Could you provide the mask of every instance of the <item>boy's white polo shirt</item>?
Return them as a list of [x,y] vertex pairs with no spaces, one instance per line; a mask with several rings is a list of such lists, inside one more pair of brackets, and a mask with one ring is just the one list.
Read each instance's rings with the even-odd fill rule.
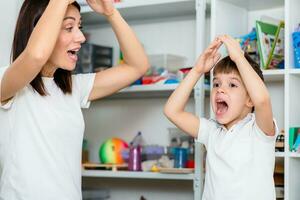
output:
[[207,150],[206,167],[204,192],[201,200],[275,200],[275,189],[273,175],[275,160],[275,140],[278,130],[275,120],[274,121],[276,132],[275,136],[266,136],[258,126],[255,120],[255,114],[249,113],[245,118],[228,130],[224,126],[219,124],[214,120],[208,120],[204,118],[200,118],[200,126],[197,141],[204,144]]

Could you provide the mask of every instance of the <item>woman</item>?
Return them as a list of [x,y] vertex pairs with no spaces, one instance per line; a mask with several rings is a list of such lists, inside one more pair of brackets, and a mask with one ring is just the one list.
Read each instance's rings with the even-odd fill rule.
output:
[[149,67],[148,61],[143,48],[130,28],[115,8],[110,0],[86,0],[90,7],[96,12],[105,16],[112,26],[124,55],[124,64],[112,68],[95,74],[71,75],[71,71],[75,68],[79,49],[85,38],[80,29],[81,27],[80,6],[73,0],[24,0],[18,19],[14,38],[12,54],[12,64],[7,68],[1,68],[0,75],[0,128],[0,199],[6,199],[13,200],[18,199],[41,200],[68,199],[72,200],[81,199],[81,150],[84,128],[84,123],[81,108],[87,108],[90,101],[98,99],[111,94],[125,87],[143,75]]

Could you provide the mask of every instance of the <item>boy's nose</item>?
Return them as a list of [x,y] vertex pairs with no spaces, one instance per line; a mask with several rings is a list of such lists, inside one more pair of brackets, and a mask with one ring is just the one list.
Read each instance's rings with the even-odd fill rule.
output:
[[217,90],[217,93],[224,93],[225,91],[223,87],[219,87]]

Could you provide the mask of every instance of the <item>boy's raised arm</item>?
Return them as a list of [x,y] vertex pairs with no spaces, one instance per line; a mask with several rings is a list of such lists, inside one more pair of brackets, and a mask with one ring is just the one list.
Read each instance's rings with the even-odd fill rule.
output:
[[211,69],[219,59],[220,55],[218,52],[219,46],[220,48],[221,42],[216,38],[210,45],[203,53],[198,59],[194,67],[188,74],[186,77],[180,84],[172,94],[165,105],[164,112],[168,119],[174,123],[177,127],[181,129],[188,134],[194,137],[197,137],[200,121],[198,117],[191,113],[185,111],[185,108],[188,101],[190,95],[195,85],[201,76],[205,73],[211,70]]
[[268,91],[264,83],[261,79],[253,69],[245,58],[244,53],[241,49],[239,43],[231,37],[227,35],[218,37],[225,45],[228,51],[230,57],[236,64],[242,79],[253,104],[255,109],[256,122],[259,127],[266,135],[271,136],[275,136],[275,127],[273,121],[272,107]]

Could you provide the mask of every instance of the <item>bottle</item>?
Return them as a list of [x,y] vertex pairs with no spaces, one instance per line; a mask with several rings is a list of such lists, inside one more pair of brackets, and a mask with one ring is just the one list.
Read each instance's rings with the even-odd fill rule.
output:
[[141,162],[141,146],[139,145],[135,146],[130,146],[129,151],[129,158],[128,169],[131,171],[142,171]]
[[141,147],[142,143],[142,135],[140,131],[137,134],[130,143],[129,152],[129,158],[128,169],[131,171],[142,171],[141,163],[142,161],[142,151]]

